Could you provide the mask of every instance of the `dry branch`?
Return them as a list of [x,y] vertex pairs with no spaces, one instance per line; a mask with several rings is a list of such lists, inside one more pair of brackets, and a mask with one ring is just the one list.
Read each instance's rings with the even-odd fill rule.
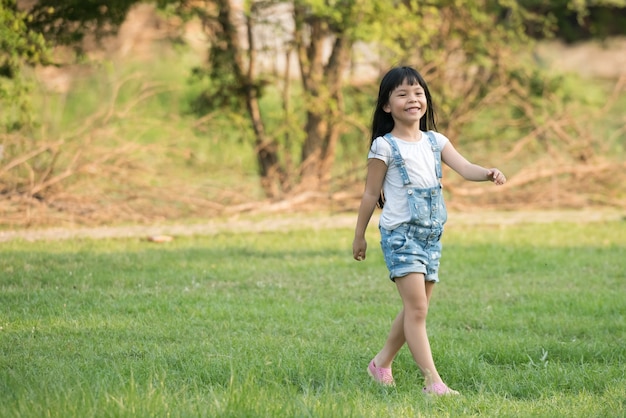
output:
[[12,169],[43,153],[54,149],[63,144],[63,140],[51,143],[47,143],[25,154],[18,156],[11,161],[0,169],[0,175],[7,173]]
[[[518,173],[507,181],[508,182],[499,188],[505,190],[518,189],[541,180],[554,178],[565,175],[592,175],[607,171],[614,171],[626,168],[626,162],[622,163],[606,163],[587,165],[578,165],[558,166],[553,168],[525,169]],[[491,192],[491,190],[483,187],[475,188],[465,188],[461,186],[453,185],[446,185],[446,189],[452,194],[458,196],[477,196],[486,194]]]

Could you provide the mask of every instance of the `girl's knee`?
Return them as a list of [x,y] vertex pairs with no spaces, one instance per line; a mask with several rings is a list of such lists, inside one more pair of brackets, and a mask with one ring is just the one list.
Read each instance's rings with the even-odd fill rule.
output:
[[419,322],[425,321],[428,313],[428,303],[419,303],[409,306],[404,306],[404,317],[405,321],[409,321],[414,323]]

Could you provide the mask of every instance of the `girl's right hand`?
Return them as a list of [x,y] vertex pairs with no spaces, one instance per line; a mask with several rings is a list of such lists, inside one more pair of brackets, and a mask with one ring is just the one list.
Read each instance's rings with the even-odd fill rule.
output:
[[353,256],[355,260],[360,261],[361,261],[365,260],[366,256],[367,243],[365,239],[366,238],[355,238],[353,242]]

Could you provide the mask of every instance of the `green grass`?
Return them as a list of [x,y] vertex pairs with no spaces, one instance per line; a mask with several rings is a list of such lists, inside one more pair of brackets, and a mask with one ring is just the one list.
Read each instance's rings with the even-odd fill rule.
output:
[[400,303],[393,284],[387,280],[374,226],[369,231],[370,254],[365,263],[351,260],[351,230],[308,230],[188,237],[180,237],[165,245],[134,239],[82,240],[52,242],[4,242],[0,262],[0,417],[270,417],[487,416],[510,417],[618,417],[626,414],[626,222],[607,223],[456,227],[447,231],[441,275],[428,318],[431,342],[438,367],[447,382],[464,394],[459,398],[427,399],[422,394],[417,369],[405,346],[393,366],[398,386],[389,390],[372,383],[364,367],[381,346]]

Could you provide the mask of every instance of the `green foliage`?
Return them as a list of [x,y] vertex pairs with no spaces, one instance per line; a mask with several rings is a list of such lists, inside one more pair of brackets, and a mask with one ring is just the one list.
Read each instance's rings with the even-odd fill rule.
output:
[[[569,42],[573,42],[588,39],[601,39],[611,36],[626,35],[626,0],[600,0],[596,1],[562,0],[549,2],[536,0],[521,0],[519,4],[535,13],[546,16],[552,24],[551,31],[559,38]],[[530,35],[540,38],[545,37],[545,32],[534,27],[529,27],[528,31]]]
[[55,44],[65,44],[80,47],[79,42],[88,34],[92,34],[98,37],[115,32],[119,26],[124,20],[130,8],[134,5],[141,2],[141,0],[62,0],[38,0],[29,12],[30,28],[44,35]]
[[304,7],[309,10],[310,16],[313,16],[328,25],[329,29],[332,33],[348,34],[353,41],[366,40],[370,40],[377,35],[377,31],[372,31],[373,27],[379,27],[381,12],[389,6],[383,2],[367,0],[338,0],[334,1],[316,0],[301,0],[293,2],[295,6]]
[[18,11],[15,0],[1,0],[0,5],[0,106],[2,110],[0,114],[0,132],[15,131],[30,123],[33,109],[29,106],[29,83],[21,76],[20,72],[23,65],[32,65],[46,62],[48,58],[48,51],[47,46],[42,35],[32,30],[28,26],[31,17],[26,13]]
[[[0,411],[2,417],[146,417],[151,416],[238,417],[313,416],[336,417],[420,416],[439,417],[462,416],[539,416],[590,417],[623,416],[626,411],[626,379],[622,370],[626,355],[625,265],[626,226],[623,221],[591,223],[519,224],[450,226],[445,236],[441,283],[437,285],[429,312],[429,332],[436,362],[447,383],[461,391],[462,397],[431,399],[422,396],[418,369],[404,347],[393,365],[397,388],[383,389],[371,381],[364,368],[383,342],[401,301],[387,276],[381,254],[373,244],[366,262],[357,263],[350,257],[351,229],[308,229],[302,221],[298,229],[258,233],[219,233],[209,236],[181,237],[162,245],[136,239],[74,240],[51,242],[5,241],[0,266]],[[379,238],[373,226],[366,235],[372,244]]]
[[13,78],[19,70],[19,67],[23,64],[38,64],[46,61],[47,57],[47,46],[41,34],[27,27],[32,17],[26,13],[18,11],[15,0],[3,0],[0,6],[0,76],[8,78]]

